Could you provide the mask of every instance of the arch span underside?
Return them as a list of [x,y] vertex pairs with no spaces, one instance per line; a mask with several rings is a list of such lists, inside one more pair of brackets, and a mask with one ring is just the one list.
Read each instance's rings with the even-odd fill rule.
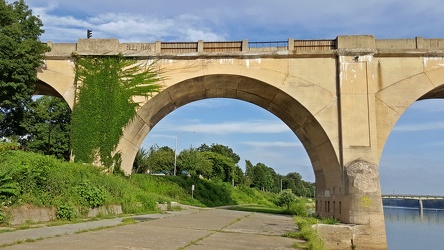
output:
[[316,119],[303,105],[286,93],[262,81],[238,75],[222,75],[208,75],[192,78],[173,85],[167,88],[152,98],[142,107],[138,110],[136,118],[125,128],[124,134],[117,149],[122,152],[122,167],[127,174],[131,173],[132,164],[135,156],[144,139],[152,128],[163,118],[175,109],[192,102],[209,98],[231,98],[245,101],[263,108],[278,117],[291,129],[300,140],[308,154],[315,174],[317,190],[323,190],[340,174],[339,165],[334,148],[322,127]]
[[38,80],[34,85],[34,90],[35,88],[34,94],[37,95],[43,95],[52,96],[62,98],[64,97],[55,89],[50,85],[45,82]]

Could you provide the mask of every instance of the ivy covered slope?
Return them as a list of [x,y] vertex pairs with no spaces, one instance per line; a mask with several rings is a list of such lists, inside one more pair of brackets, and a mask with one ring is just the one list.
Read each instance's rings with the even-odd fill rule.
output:
[[133,96],[149,96],[156,92],[160,91],[161,87],[158,83],[157,75],[148,65],[120,56],[81,57],[76,60],[76,81],[78,92],[72,115],[72,148],[75,161],[88,163],[99,162],[108,168],[119,163],[119,154],[112,155],[122,134],[122,129],[134,118],[138,104],[133,100]]

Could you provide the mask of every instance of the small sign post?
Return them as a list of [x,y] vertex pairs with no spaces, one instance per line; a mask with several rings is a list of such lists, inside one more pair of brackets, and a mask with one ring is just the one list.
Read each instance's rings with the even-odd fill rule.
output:
[[195,188],[194,183],[191,187],[192,193],[192,199],[194,199],[194,190]]

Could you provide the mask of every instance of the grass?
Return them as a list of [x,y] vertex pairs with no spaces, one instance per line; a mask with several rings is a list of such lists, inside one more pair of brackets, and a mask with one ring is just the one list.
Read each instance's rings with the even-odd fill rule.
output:
[[244,205],[237,205],[228,207],[228,209],[233,210],[241,211],[254,212],[266,213],[275,214],[286,214],[286,210],[282,208],[278,207],[268,207],[264,205],[251,204],[248,204]]
[[319,237],[317,231],[312,227],[319,222],[317,218],[304,216],[295,216],[294,219],[299,229],[299,232],[292,233],[290,236],[302,239],[306,241],[305,243],[297,243],[292,247],[313,250],[324,250],[325,248],[323,241]]
[[[134,174],[130,176],[108,175],[101,169],[92,165],[64,162],[49,156],[15,150],[0,150],[0,174],[6,174],[16,186],[18,191],[16,195],[9,197],[10,207],[19,206],[23,204],[32,204],[36,206],[64,208],[62,216],[68,220],[74,220],[85,217],[85,213],[92,204],[111,205],[121,205],[124,214],[134,214],[159,212],[155,203],[166,203],[177,202],[182,204],[203,207],[207,207],[255,203],[269,207],[275,207],[279,196],[275,194],[262,192],[256,189],[245,187],[233,187],[228,183],[198,179],[185,176],[155,176],[140,174]],[[191,185],[195,185],[194,198],[191,198]],[[78,213],[72,208],[78,208]]]
[[[130,176],[112,175],[105,174],[103,170],[92,165],[63,162],[52,157],[15,150],[0,150],[0,175],[5,174],[12,179],[19,191],[17,196],[9,196],[10,207],[19,206],[23,204],[32,204],[37,206],[52,207],[77,208],[79,212],[68,214],[72,210],[66,209],[66,216],[71,220],[58,220],[47,223],[52,226],[85,221],[85,213],[88,209],[88,205],[83,201],[94,202],[103,202],[103,205],[122,205],[123,215],[99,215],[99,219],[126,216],[132,214],[152,213],[159,212],[156,203],[166,203],[177,202],[181,204],[203,207],[222,206],[231,205],[229,209],[253,212],[280,214],[307,215],[307,201],[302,199],[288,210],[277,206],[279,195],[271,193],[266,193],[253,188],[243,187],[234,187],[226,182],[205,180],[183,176],[155,176],[139,174],[134,174]],[[307,249],[322,249],[322,244],[309,223],[317,223],[317,219],[301,216],[296,216],[300,232],[289,232],[283,236],[308,240]],[[115,226],[137,223],[135,218],[123,218],[121,224]],[[86,183],[93,189],[84,189],[82,193],[78,192],[79,183]],[[75,233],[100,230],[110,227],[101,227],[89,230],[83,230]],[[194,200],[191,196],[191,185],[195,185]],[[331,218],[326,220],[326,223],[333,224],[338,222]],[[167,209],[178,210],[182,208],[169,205]],[[31,223],[27,223],[21,226],[22,229],[29,228]],[[192,245],[201,240],[200,239],[190,243]]]

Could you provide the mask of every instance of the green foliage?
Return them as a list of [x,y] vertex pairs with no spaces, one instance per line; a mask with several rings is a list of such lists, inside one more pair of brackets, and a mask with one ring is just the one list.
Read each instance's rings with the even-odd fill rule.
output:
[[72,147],[76,162],[92,163],[98,160],[105,166],[110,167],[115,165],[120,160],[113,153],[122,134],[122,129],[134,118],[138,104],[133,100],[134,96],[149,97],[154,92],[159,92],[161,87],[157,84],[158,76],[149,66],[121,56],[102,56],[91,58],[79,58],[76,62],[76,82],[79,90],[72,116]]
[[107,194],[103,187],[97,186],[93,186],[89,181],[85,181],[81,183],[76,187],[76,190],[79,195],[81,200],[81,204],[88,206],[92,208],[100,206],[105,204],[107,199]]
[[26,111],[22,124],[26,131],[26,136],[21,139],[20,143],[29,150],[48,155],[54,155],[58,158],[68,160],[70,156],[70,139],[69,135],[70,129],[70,122],[71,112],[70,108],[63,99],[55,97],[43,96],[30,103]]
[[279,196],[279,205],[282,206],[286,206],[288,210],[289,209],[291,205],[297,201],[297,198],[295,194],[294,195],[291,189],[286,189],[282,191]]
[[307,241],[307,243],[305,247],[310,250],[321,250],[325,249],[325,247],[323,242],[319,237],[317,232],[313,227],[313,225],[317,224],[318,220],[315,218],[311,217],[299,216],[295,216],[294,219],[299,229],[299,237]]
[[261,163],[257,163],[254,167],[249,167],[248,172],[249,175],[247,175],[251,182],[251,186],[259,189],[265,191],[278,193],[279,191],[278,183],[280,178],[273,169]]
[[224,156],[231,158],[236,165],[239,162],[240,158],[240,156],[233,151],[230,147],[224,145],[218,144],[213,144],[210,146],[205,145],[207,144],[203,144],[196,150],[203,152],[212,152],[217,153]]
[[58,219],[71,221],[72,220],[76,217],[76,212],[75,207],[68,205],[61,205],[57,207],[57,217]]
[[4,205],[8,205],[13,201],[10,199],[14,199],[20,192],[19,193],[19,188],[16,182],[15,183],[9,173],[1,173],[0,176],[0,200],[3,206]]
[[340,222],[339,220],[333,217],[324,217],[326,218],[322,218],[322,220],[321,220],[323,224],[327,224],[334,225],[341,223]]
[[181,151],[178,157],[178,165],[181,171],[187,173],[192,176],[198,176],[200,175],[205,178],[210,178],[213,170],[213,162],[205,156],[205,154],[193,148]]
[[315,193],[315,187],[313,183],[305,182],[307,181],[302,180],[302,176],[298,173],[292,172],[294,173],[289,173],[284,177],[283,178],[283,188],[292,190],[292,192],[298,196],[307,197],[314,197]]
[[[58,207],[58,217],[68,220],[80,216],[87,208],[102,205],[121,204],[124,213],[144,213],[156,211],[156,201],[161,203],[174,201],[184,204],[200,206],[216,206],[246,204],[258,204],[272,208],[277,208],[278,195],[264,192],[244,186],[234,187],[226,182],[187,177],[188,176],[157,176],[142,174],[134,174],[129,177],[120,175],[108,175],[104,173],[104,169],[85,164],[71,163],[62,161],[52,156],[48,156],[16,150],[12,150],[3,155],[0,159],[0,176],[11,177],[11,182],[17,186],[17,195],[11,200],[13,206],[27,203],[39,206]],[[194,199],[191,198],[191,185],[195,185]],[[73,213],[71,207],[76,207],[78,212]]]
[[33,85],[37,80],[37,69],[43,62],[45,52],[49,51],[49,47],[39,41],[39,36],[44,32],[41,28],[43,25],[40,19],[32,14],[23,0],[17,1],[11,3],[1,0],[0,3],[0,100],[0,137],[15,135],[24,135],[25,131],[21,125],[24,114],[26,103],[30,101],[33,93]]

